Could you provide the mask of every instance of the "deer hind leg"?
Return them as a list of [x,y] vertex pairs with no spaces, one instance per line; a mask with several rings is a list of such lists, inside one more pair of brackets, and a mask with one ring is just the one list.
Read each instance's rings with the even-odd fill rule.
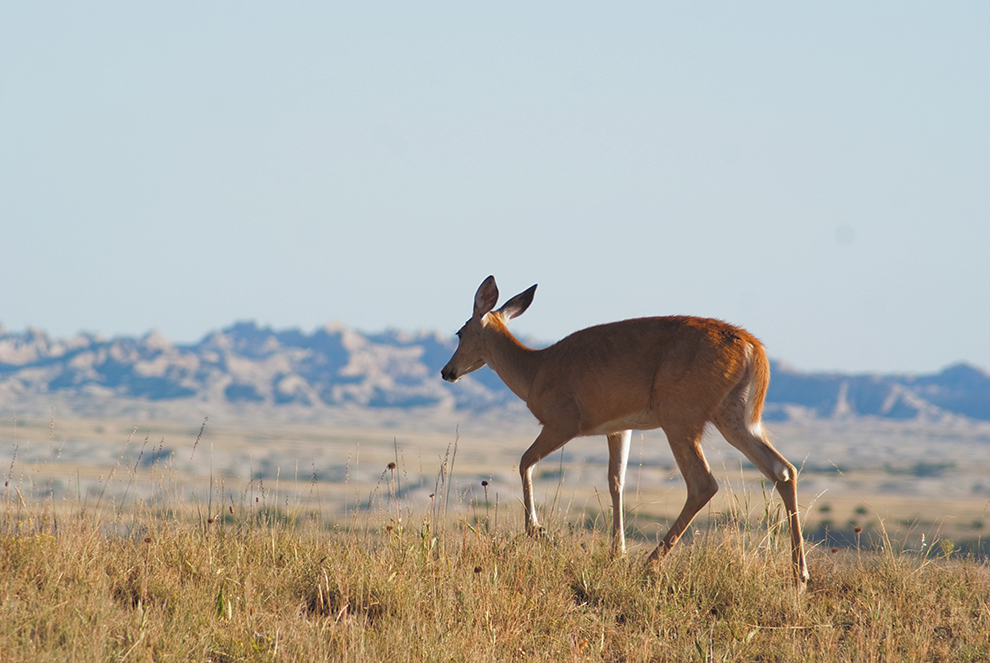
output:
[[809,577],[805,558],[796,491],[796,469],[768,441],[766,432],[760,422],[751,425],[746,423],[746,406],[743,398],[733,399],[731,394],[724,407],[712,420],[714,424],[729,443],[738,449],[767,477],[772,481],[784,504],[787,514],[790,533],[795,584],[800,590],[804,587]]
[[664,428],[670,447],[687,485],[687,499],[678,517],[662,541],[649,557],[648,563],[652,563],[666,556],[687,529],[696,514],[708,503],[718,490],[718,485],[701,450],[701,440],[703,428],[684,430]]
[[522,456],[519,467],[522,480],[523,496],[525,511],[525,525],[527,533],[532,536],[538,535],[541,531],[533,497],[532,474],[536,464],[540,460],[561,447],[574,437],[574,435],[545,425],[541,432],[534,442]]
[[624,534],[623,501],[622,494],[630,446],[631,430],[627,430],[608,435],[609,459],[608,482],[612,501],[613,513],[613,552],[624,555],[626,551]]

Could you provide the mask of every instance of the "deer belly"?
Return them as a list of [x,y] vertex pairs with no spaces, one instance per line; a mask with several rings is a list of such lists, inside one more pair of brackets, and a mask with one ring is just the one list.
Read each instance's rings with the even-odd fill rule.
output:
[[649,409],[644,409],[591,427],[586,431],[582,431],[581,435],[606,435],[626,430],[647,430],[656,428],[660,425],[653,411]]

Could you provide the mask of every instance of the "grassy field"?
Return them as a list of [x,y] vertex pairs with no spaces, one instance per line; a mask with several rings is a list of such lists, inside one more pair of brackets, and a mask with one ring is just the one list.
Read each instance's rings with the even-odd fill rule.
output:
[[[386,466],[395,462],[394,485],[399,502],[414,513],[438,510],[433,498],[442,469],[452,470],[445,496],[453,518],[475,518],[476,505],[489,501],[495,520],[520,513],[519,457],[539,431],[531,421],[491,421],[455,432],[456,424],[383,427],[375,422],[328,425],[273,424],[264,420],[248,425],[234,416],[178,423],[56,418],[0,423],[0,463],[6,481],[28,502],[125,511],[139,504],[185,503],[203,512],[258,503],[274,509],[303,508],[317,512],[324,522],[345,522],[355,514],[378,508],[386,492]],[[799,496],[805,530],[812,540],[845,548],[855,544],[855,527],[864,530],[858,539],[877,546],[885,535],[901,547],[919,550],[937,540],[951,540],[957,550],[988,553],[990,494],[990,426],[971,424],[944,426],[861,421],[771,425],[777,447],[800,469]],[[606,479],[607,451],[603,437],[577,438],[536,467],[536,497],[551,518],[567,524],[610,518]],[[684,484],[661,431],[634,434],[625,494],[629,537],[644,548],[663,535],[685,500]],[[702,522],[728,515],[758,518],[764,504],[762,477],[717,435],[706,438],[705,451],[722,488],[701,516]]]
[[801,597],[791,587],[786,537],[776,528],[729,521],[711,527],[668,557],[658,571],[645,573],[640,555],[614,559],[600,530],[563,528],[538,541],[518,534],[518,521],[506,530],[488,531],[488,520],[439,523],[428,517],[402,528],[387,510],[349,528],[325,525],[313,518],[258,509],[201,522],[192,511],[145,512],[111,520],[77,513],[28,515],[22,507],[6,512],[0,547],[0,658],[21,661],[304,661],[561,660],[654,661],[983,661],[990,658],[990,573],[986,564],[939,549],[926,555],[886,547],[881,551],[811,549],[812,583]]
[[[990,571],[984,558],[967,553],[963,543],[979,539],[985,499],[978,494],[983,432],[963,431],[939,448],[934,461],[885,429],[846,436],[862,461],[850,464],[818,437],[819,429],[786,431],[777,444],[800,466],[805,445],[803,515],[808,529],[845,531],[851,540],[812,543],[808,552],[812,583],[801,597],[791,587],[786,531],[781,530],[779,502],[733,457],[713,457],[723,489],[684,543],[654,572],[643,572],[643,560],[683,501],[682,481],[665,455],[662,438],[643,436],[631,456],[627,491],[632,552],[624,559],[609,554],[607,501],[594,486],[605,484],[604,443],[580,439],[540,467],[541,506],[549,536],[535,541],[523,535],[515,464],[533,432],[523,427],[494,435],[478,430],[451,434],[291,426],[274,429],[152,423],[136,427],[121,422],[53,419],[0,428],[0,443],[11,450],[0,507],[0,660],[156,661],[393,660],[821,661],[990,660]],[[944,497],[902,495],[889,487],[909,478],[966,483],[966,492],[927,487]]]

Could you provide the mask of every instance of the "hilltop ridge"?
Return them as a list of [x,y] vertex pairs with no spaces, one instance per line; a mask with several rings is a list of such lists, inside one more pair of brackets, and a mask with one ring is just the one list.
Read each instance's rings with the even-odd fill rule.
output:
[[[68,339],[55,339],[35,327],[15,334],[0,327],[0,407],[6,401],[59,395],[82,399],[126,398],[158,402],[175,401],[278,406],[421,409],[440,408],[486,412],[509,407],[519,402],[487,367],[464,378],[455,386],[442,382],[438,373],[456,347],[454,336],[432,331],[407,332],[394,329],[368,335],[336,322],[308,333],[296,329],[278,330],[240,321],[190,344],[174,344],[157,331],[138,337],[107,338],[83,333]],[[774,360],[765,416],[772,420],[866,416],[901,420],[958,417],[990,421],[990,375],[975,366],[960,363],[930,375],[885,375],[800,372]]]

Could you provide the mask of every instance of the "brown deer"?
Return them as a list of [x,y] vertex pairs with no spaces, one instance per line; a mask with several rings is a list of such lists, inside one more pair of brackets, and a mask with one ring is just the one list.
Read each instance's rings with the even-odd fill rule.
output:
[[576,332],[542,350],[527,349],[506,328],[507,321],[523,313],[533,301],[535,285],[494,310],[499,295],[494,277],[489,276],[476,292],[472,316],[458,332],[459,346],[440,374],[449,383],[488,364],[541,422],[542,431],[520,460],[526,530],[534,536],[540,529],[533,497],[532,474],[536,463],[577,436],[606,435],[609,449],[609,486],[613,509],[613,547],[617,553],[625,553],[622,492],[632,430],[663,429],[687,485],[687,499],[680,514],[649,559],[652,564],[665,556],[685,532],[693,518],[717,492],[718,486],[703,453],[700,441],[707,421],[774,483],[787,511],[791,540],[794,577],[797,588],[803,590],[808,578],[797,505],[795,468],[769,442],[760,417],[769,381],[769,364],[762,344],[746,330],[715,319],[681,316],[632,319],[590,327]]

